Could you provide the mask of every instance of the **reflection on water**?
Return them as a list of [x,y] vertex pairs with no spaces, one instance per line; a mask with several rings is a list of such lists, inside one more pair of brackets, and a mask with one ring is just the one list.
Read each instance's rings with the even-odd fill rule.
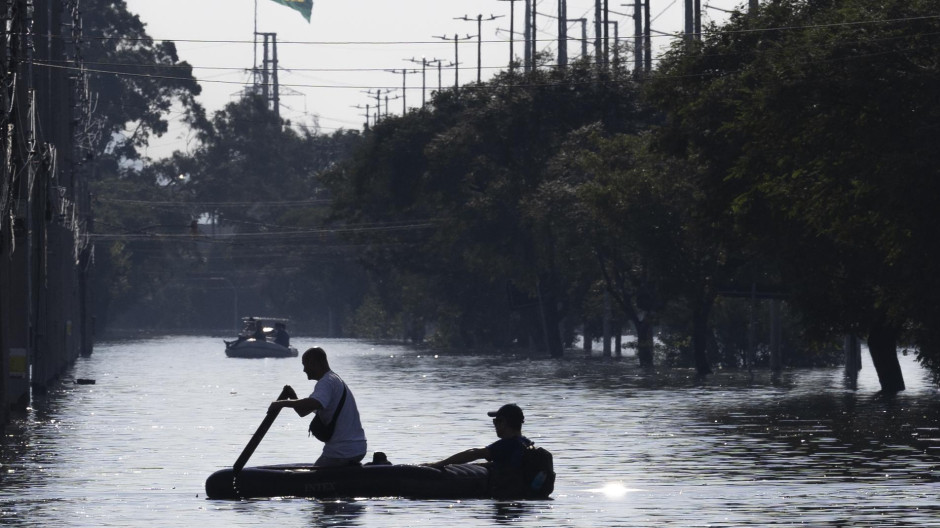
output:
[[[208,501],[202,487],[209,473],[233,463],[284,383],[304,394],[312,389],[297,358],[252,360],[226,359],[221,339],[170,338],[101,345],[7,429],[0,454],[0,526],[371,526],[666,526],[933,526],[940,511],[935,501],[940,487],[940,405],[936,388],[909,357],[901,357],[909,390],[892,398],[882,398],[870,363],[864,366],[856,391],[847,388],[839,369],[771,373],[721,372],[702,381],[686,370],[643,371],[632,360],[586,359],[576,353],[562,360],[421,354],[399,347],[335,340],[322,341],[334,369],[349,383],[361,408],[370,451],[385,451],[393,462],[415,463],[439,459],[460,449],[483,446],[495,439],[486,412],[506,402],[518,402],[526,411],[525,434],[554,453],[558,477],[551,501],[408,501],[397,499]],[[319,446],[306,435],[306,420],[282,412],[248,464],[311,462],[319,453]],[[96,385],[76,385],[76,378],[96,379]]]
[[514,502],[498,501],[494,501],[493,506],[493,514],[492,519],[495,524],[507,524],[518,525],[523,521],[532,521],[538,518],[543,511],[551,508],[551,500],[547,501],[530,501],[526,502],[520,501]]

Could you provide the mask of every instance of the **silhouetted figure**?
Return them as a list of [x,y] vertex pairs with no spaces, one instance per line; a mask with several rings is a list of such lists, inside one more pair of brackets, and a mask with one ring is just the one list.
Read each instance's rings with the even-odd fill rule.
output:
[[290,337],[286,329],[286,325],[283,323],[277,322],[279,323],[275,323],[274,338],[275,343],[284,347],[290,347]]
[[264,326],[263,321],[257,320],[255,324],[255,329],[251,337],[258,341],[266,341],[266,335],[264,331]]
[[[277,400],[269,405],[269,413],[285,407],[293,408],[298,415],[303,417],[315,412],[314,421],[320,421],[333,427],[330,438],[325,441],[322,454],[315,463],[316,466],[326,467],[358,464],[366,454],[367,444],[358,409],[353,393],[339,376],[331,370],[324,349],[316,347],[307,350],[302,356],[303,369],[309,380],[317,380],[313,393],[306,398]],[[311,423],[311,433],[314,427]]]

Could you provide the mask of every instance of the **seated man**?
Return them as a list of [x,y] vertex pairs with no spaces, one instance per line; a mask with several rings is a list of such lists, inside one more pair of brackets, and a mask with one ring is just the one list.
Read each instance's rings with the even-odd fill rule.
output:
[[488,412],[488,416],[493,417],[494,428],[499,440],[485,447],[465,450],[442,460],[428,465],[439,468],[451,464],[467,463],[482,459],[489,461],[493,481],[494,491],[497,496],[507,496],[518,495],[517,489],[522,485],[523,458],[525,449],[534,443],[522,435],[521,428],[524,421],[524,414],[520,407],[515,404],[505,404],[496,411]]
[[274,342],[285,347],[290,347],[290,337],[286,329],[286,324],[279,322],[275,324]]
[[264,326],[263,321],[257,320],[255,323],[255,327],[252,336],[255,340],[260,341],[266,341],[266,334],[264,330]]

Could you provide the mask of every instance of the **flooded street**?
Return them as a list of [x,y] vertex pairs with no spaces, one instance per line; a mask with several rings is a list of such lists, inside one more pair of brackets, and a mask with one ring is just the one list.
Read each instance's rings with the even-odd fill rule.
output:
[[[936,526],[940,513],[940,394],[911,356],[900,357],[908,389],[893,399],[881,399],[874,370],[866,357],[856,391],[846,388],[841,369],[796,370],[773,377],[768,371],[721,373],[699,383],[691,371],[642,372],[631,358],[619,361],[571,353],[563,360],[443,355],[355,341],[294,339],[298,350],[319,344],[356,395],[370,451],[384,451],[393,462],[414,463],[437,460],[464,448],[485,446],[496,438],[485,412],[516,401],[527,413],[523,433],[555,454],[556,484],[552,501],[420,501],[396,499],[325,501],[305,499],[222,501],[204,499],[205,477],[235,461],[284,383],[307,395],[314,385],[303,374],[299,358],[247,360],[226,358],[221,338],[169,337],[98,344],[92,357],[82,358],[50,393],[35,399],[33,410],[7,427],[0,458],[0,526],[199,526],[203,528],[241,526],[522,526]],[[306,434],[307,421],[287,411],[278,417],[248,465],[313,461],[321,446]],[[95,385],[75,385],[77,378],[95,379]]]

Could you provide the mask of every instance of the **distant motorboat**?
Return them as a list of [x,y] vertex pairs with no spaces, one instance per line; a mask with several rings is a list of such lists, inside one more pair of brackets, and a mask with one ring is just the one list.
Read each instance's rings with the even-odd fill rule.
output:
[[226,348],[225,352],[228,357],[247,358],[286,357],[298,357],[298,350],[291,346],[286,347],[266,340],[262,341],[250,338],[240,342],[232,341],[230,342],[226,341]]
[[[242,317],[243,327],[237,339],[233,341],[227,341],[223,340],[226,346],[225,352],[228,357],[244,358],[293,357],[298,357],[298,350],[289,344],[289,336],[286,331],[287,320],[282,318],[268,317],[252,317]],[[264,326],[266,322],[273,322],[276,326],[269,328]]]

